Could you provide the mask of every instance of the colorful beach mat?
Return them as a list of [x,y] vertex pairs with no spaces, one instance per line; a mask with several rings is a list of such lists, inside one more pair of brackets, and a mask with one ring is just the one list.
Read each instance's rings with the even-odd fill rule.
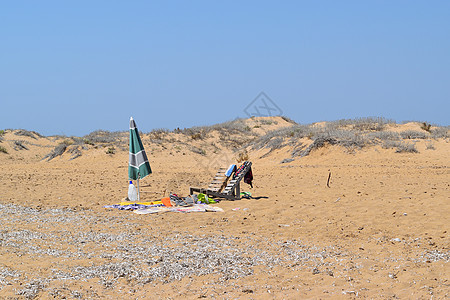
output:
[[196,205],[185,207],[154,207],[142,208],[134,210],[133,212],[137,214],[148,214],[169,212],[180,212],[184,213],[197,212],[223,212],[222,208],[204,204],[194,204]]

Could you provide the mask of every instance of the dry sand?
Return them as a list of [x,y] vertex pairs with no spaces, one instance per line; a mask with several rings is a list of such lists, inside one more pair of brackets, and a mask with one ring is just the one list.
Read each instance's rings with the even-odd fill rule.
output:
[[[253,162],[254,189],[243,183],[242,190],[251,192],[256,199],[244,199],[237,201],[223,201],[216,205],[224,209],[224,213],[174,213],[137,215],[132,212],[106,209],[102,206],[120,202],[127,194],[128,151],[115,146],[115,154],[106,154],[108,147],[86,145],[80,157],[70,161],[71,154],[66,152],[50,161],[41,159],[66,137],[19,137],[9,130],[0,144],[9,152],[0,154],[0,299],[25,298],[121,298],[126,299],[149,298],[289,298],[388,298],[441,299],[449,297],[449,283],[450,143],[445,139],[432,140],[435,149],[426,149],[430,141],[418,140],[416,144],[419,153],[395,153],[395,150],[372,146],[352,151],[342,147],[327,145],[289,163],[279,163],[290,156],[291,149],[284,147],[265,155],[268,149],[254,150],[248,148],[249,159]],[[148,134],[142,137],[154,173],[142,180],[143,200],[159,199],[171,192],[186,196],[190,186],[206,187],[218,167],[236,161],[236,153],[213,133],[206,142],[192,138],[178,139],[176,133],[167,133],[163,142],[157,142]],[[279,118],[272,118],[276,124],[269,122],[257,127],[255,119],[246,120],[257,135],[290,124]],[[29,150],[13,150],[14,140],[20,140]],[[415,128],[410,124],[392,126],[398,131]],[[192,147],[207,149],[205,155],[194,153]],[[331,171],[330,188],[326,182]]]

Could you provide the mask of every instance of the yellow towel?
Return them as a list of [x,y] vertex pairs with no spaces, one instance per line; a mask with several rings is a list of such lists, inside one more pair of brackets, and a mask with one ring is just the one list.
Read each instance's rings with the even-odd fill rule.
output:
[[160,200],[156,200],[158,201],[144,202],[121,202],[117,205],[124,205],[122,206],[126,205],[135,204],[147,205],[151,205],[162,204],[162,201]]

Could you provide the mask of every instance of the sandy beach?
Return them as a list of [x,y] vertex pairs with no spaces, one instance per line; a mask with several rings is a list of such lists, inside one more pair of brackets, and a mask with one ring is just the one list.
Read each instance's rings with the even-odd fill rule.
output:
[[228,166],[243,158],[252,162],[253,188],[242,182],[241,189],[252,194],[253,199],[225,200],[213,205],[222,208],[225,212],[167,213],[139,215],[127,210],[107,209],[103,206],[119,203],[128,196],[128,132],[95,132],[85,137],[43,136],[31,131],[7,130],[1,135],[0,170],[0,299],[107,299],[195,299],[200,298],[239,299],[347,299],[360,298],[447,299],[450,292],[449,282],[450,148],[448,127],[427,127],[415,122],[400,124],[370,120],[299,125],[284,117],[242,119],[212,126],[174,130],[157,130],[140,134],[154,173],[141,180],[141,201],[158,200],[172,193],[187,197],[190,187],[207,187],[218,168]]

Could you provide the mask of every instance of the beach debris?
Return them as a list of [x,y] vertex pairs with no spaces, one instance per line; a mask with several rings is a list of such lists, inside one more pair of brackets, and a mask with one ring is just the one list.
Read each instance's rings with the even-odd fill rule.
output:
[[358,292],[356,291],[351,290],[349,291],[342,291],[342,294],[347,294],[351,295],[352,294],[358,296]]
[[421,257],[421,261],[432,263],[431,262],[441,261],[448,262],[450,261],[450,251],[443,252],[438,250],[431,250],[433,251],[428,251],[423,255]]
[[396,279],[397,278],[397,274],[400,272],[395,272],[397,273],[390,273],[389,272],[388,277],[392,279]]
[[331,177],[331,171],[330,171],[328,176],[327,183],[327,187],[330,188],[330,184],[329,186]]
[[334,201],[337,202],[341,200],[341,198],[339,197]]

